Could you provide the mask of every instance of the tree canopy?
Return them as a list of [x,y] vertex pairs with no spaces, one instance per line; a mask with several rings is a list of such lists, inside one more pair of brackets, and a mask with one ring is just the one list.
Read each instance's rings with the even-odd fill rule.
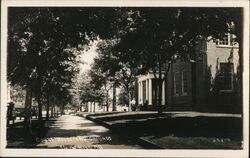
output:
[[[186,60],[195,59],[194,49],[200,39],[207,40],[208,36],[214,40],[222,37],[227,33],[234,33],[241,49],[242,29],[242,8],[196,8],[154,7],[89,7],[82,8],[78,7],[62,8],[53,7],[29,8],[21,7],[17,8],[9,7],[8,34],[8,79],[13,84],[18,84],[25,87],[29,87],[36,96],[41,96],[45,93],[52,93],[58,98],[61,96],[68,96],[68,90],[71,85],[74,74],[78,71],[76,66],[78,61],[76,57],[82,52],[91,41],[99,38],[104,41],[98,46],[99,58],[95,60],[96,64],[101,70],[98,76],[92,78],[111,77],[113,81],[118,78],[126,85],[128,90],[136,74],[152,72],[155,76],[158,82],[158,106],[161,106],[161,93],[162,83],[165,79],[170,66],[176,59],[181,58]],[[100,80],[94,84],[100,83],[103,84],[104,80]],[[97,70],[92,75],[96,75]]]

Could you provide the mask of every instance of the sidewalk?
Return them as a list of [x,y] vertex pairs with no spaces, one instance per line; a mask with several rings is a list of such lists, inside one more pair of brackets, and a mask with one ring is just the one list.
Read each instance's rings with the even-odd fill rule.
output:
[[242,124],[241,115],[237,114],[206,113],[196,112],[187,112],[164,112],[163,116],[158,117],[157,112],[140,112],[114,113],[106,114],[108,113],[98,114],[93,114],[87,115],[87,118],[106,127],[123,135],[125,133],[131,137],[138,140],[147,145],[153,148],[166,149],[241,149],[242,131]]
[[37,147],[42,148],[47,148],[80,149],[141,149],[140,145],[134,143],[128,140],[124,139],[124,138],[113,133],[108,129],[82,117],[78,116],[70,115],[63,115],[52,123],[49,123],[46,125],[49,129],[47,134],[45,137]]

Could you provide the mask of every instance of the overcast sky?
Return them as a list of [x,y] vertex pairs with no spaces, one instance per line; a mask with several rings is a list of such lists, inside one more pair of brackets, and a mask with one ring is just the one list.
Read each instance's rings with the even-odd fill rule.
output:
[[80,73],[85,73],[89,71],[91,67],[92,62],[93,64],[93,60],[97,55],[97,54],[96,50],[98,41],[95,41],[91,43],[92,45],[89,50],[88,50],[81,55],[81,62],[82,60],[84,64],[80,64]]

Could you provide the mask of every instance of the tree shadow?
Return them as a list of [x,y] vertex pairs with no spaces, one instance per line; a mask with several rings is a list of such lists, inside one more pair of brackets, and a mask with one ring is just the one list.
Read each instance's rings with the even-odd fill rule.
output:
[[[32,120],[31,127],[31,133],[27,132],[23,127],[23,122],[19,122],[12,126],[8,128],[7,129],[7,144],[6,148],[32,148],[36,147],[36,145],[40,143],[41,139],[45,137],[46,133],[47,133],[49,128],[45,126],[45,122],[43,120],[42,124],[39,124],[38,120]],[[53,122],[52,120],[51,124]]]
[[161,138],[159,137],[165,136],[172,135],[180,137],[206,137],[211,138],[215,137],[224,138],[229,138],[237,140],[242,140],[242,118],[224,117],[207,117],[199,116],[197,117],[188,117],[166,118],[152,119],[148,119],[141,121],[136,120],[132,120],[128,122],[118,123],[113,124],[112,127],[113,129],[118,130],[123,133],[132,133],[138,137],[145,136],[151,136]]

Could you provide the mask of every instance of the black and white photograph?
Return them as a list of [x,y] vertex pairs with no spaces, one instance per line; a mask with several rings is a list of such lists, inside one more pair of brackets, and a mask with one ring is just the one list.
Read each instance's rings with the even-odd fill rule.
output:
[[1,156],[52,156],[102,156],[139,157],[170,157],[209,157],[211,151],[211,157],[248,157],[249,81],[249,1],[242,1],[236,5],[229,1],[221,1],[212,5],[183,5],[180,0],[179,5],[170,5],[166,2],[150,3],[139,5],[135,3],[123,3],[87,5],[85,3],[81,5],[63,5],[63,1],[57,2],[47,5],[40,3],[20,3],[16,4],[3,1],[1,12],[1,146]]

